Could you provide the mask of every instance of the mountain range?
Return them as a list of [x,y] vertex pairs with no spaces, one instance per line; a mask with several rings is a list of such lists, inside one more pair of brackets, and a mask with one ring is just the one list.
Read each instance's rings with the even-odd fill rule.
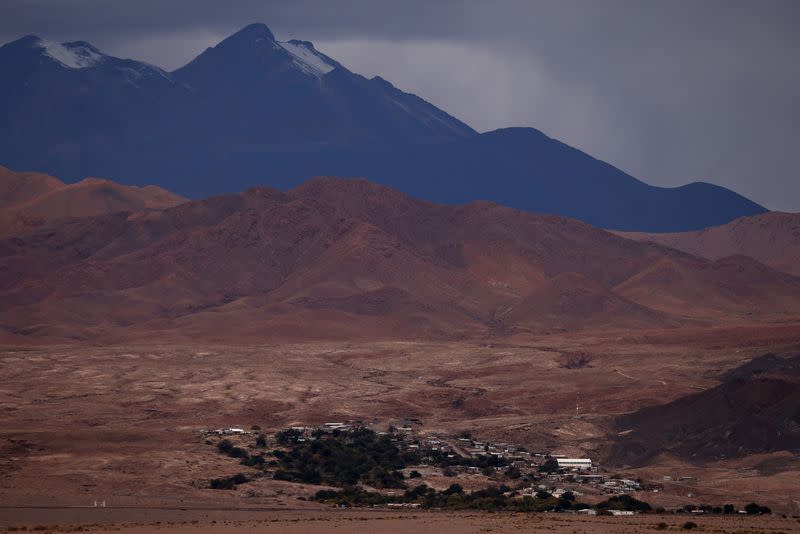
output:
[[523,210],[572,217],[597,226],[619,230],[657,232],[694,230],[729,222],[735,218],[765,212],[763,207],[725,188],[698,182],[675,188],[654,187],[532,128],[510,128],[481,133],[417,96],[402,91],[380,77],[366,78],[351,71],[304,40],[278,41],[264,24],[251,24],[171,73],[139,61],[112,57],[84,41],[58,43],[29,35],[0,47],[0,67],[4,80],[0,93],[0,164],[17,169],[49,172],[71,183],[89,176],[103,176],[128,185],[155,184],[190,198],[240,191],[260,183],[286,191],[317,175],[364,177],[427,201],[455,205],[485,199]]
[[714,260],[737,254],[749,256],[776,269],[800,276],[800,214],[773,212],[763,214],[739,218],[727,224],[694,232],[660,233],[622,232],[618,234],[631,239],[654,242],[702,257]]
[[18,227],[0,243],[0,337],[7,341],[84,339],[110,341],[129,338],[156,337],[225,340],[411,338],[452,339],[597,330],[620,330],[724,325],[791,320],[800,314],[800,279],[741,255],[711,261],[653,243],[630,240],[573,219],[525,212],[485,201],[456,206],[433,204],[365,180],[315,178],[285,192],[265,187],[190,202],[156,188],[134,188],[97,180],[66,186],[49,176],[0,172],[0,201],[5,212],[24,213],[28,206],[46,205],[57,194],[71,212]]

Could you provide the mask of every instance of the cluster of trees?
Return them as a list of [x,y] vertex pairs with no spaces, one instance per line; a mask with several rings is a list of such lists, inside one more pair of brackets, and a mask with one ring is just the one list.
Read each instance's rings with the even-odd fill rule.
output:
[[301,441],[291,430],[278,433],[276,440],[280,443],[289,446],[288,450],[277,450],[273,452],[277,463],[274,478],[284,480],[306,483],[339,486],[354,485],[360,483],[379,488],[405,488],[404,476],[400,471],[413,459],[399,449],[389,436],[380,436],[371,430],[360,428],[348,432],[316,433],[311,440]]
[[590,505],[576,502],[573,494],[568,492],[557,498],[546,492],[539,492],[536,497],[528,496],[520,497],[518,493],[505,486],[491,486],[467,494],[459,484],[454,484],[442,491],[438,491],[422,483],[413,488],[405,491],[403,495],[387,495],[376,492],[369,492],[357,487],[349,486],[340,491],[324,490],[317,492],[314,500],[344,506],[361,506],[384,505],[392,503],[404,504],[411,503],[417,504],[424,508],[451,509],[469,509],[493,511],[502,510],[528,512],[561,511],[590,508]]
[[[405,488],[406,484],[401,470],[408,465],[431,464],[445,469],[445,474],[454,475],[451,466],[477,467],[488,475],[493,474],[495,468],[508,467],[508,462],[505,458],[488,455],[473,457],[451,456],[439,450],[425,451],[424,459],[418,450],[401,450],[389,435],[379,435],[365,427],[352,430],[327,432],[320,430],[314,432],[310,439],[305,439],[303,432],[293,429],[283,430],[275,434],[275,442],[283,448],[272,451],[263,451],[268,442],[262,433],[256,439],[255,448],[263,449],[254,455],[225,438],[216,445],[220,453],[240,460],[241,465],[258,468],[275,467],[274,478],[303,483],[332,485],[341,487],[360,483],[380,488]],[[506,473],[510,478],[520,478],[519,470],[509,467]]]
[[303,435],[301,431],[289,428],[289,429],[283,430],[276,433],[275,437],[276,441],[279,445],[287,446],[293,445],[299,443]]
[[[235,446],[229,439],[223,439],[217,444],[217,448],[220,453],[235,458],[240,459],[240,464],[252,467],[262,467],[268,463],[263,454],[258,454],[252,455],[246,450],[240,447]],[[273,460],[272,465],[276,464]]]
[[627,494],[617,495],[611,497],[606,500],[596,504],[595,507],[598,510],[618,510],[644,512],[648,512],[652,509],[649,503],[637,499]]
[[[341,490],[320,490],[315,495],[314,500],[344,506],[365,506],[414,503],[423,508],[500,511],[536,512],[578,510],[592,508],[603,514],[608,514],[610,510],[624,510],[646,513],[653,510],[650,504],[628,495],[616,495],[594,505],[578,502],[570,491],[556,497],[545,491],[538,492],[535,497],[526,495],[520,498],[518,493],[505,485],[488,487],[468,494],[457,482],[441,492],[423,484],[408,489],[401,495],[391,495],[368,491],[356,486],[346,486]],[[677,510],[684,513],[699,509],[709,513],[720,513],[729,514],[736,513],[735,507],[729,504],[721,507],[687,505]],[[772,512],[768,507],[751,503],[744,507],[748,514],[767,514]],[[663,509],[659,508],[655,511],[663,513]]]
[[[258,468],[270,467],[275,468],[274,479],[305,483],[343,486],[361,483],[380,488],[405,488],[404,476],[400,470],[410,463],[419,463],[415,453],[407,453],[400,450],[389,436],[379,436],[371,430],[361,428],[346,432],[335,431],[331,433],[315,432],[311,440],[304,440],[301,432],[291,429],[278,432],[275,437],[276,442],[285,448],[272,451],[262,451],[267,442],[263,434],[257,437],[255,447],[262,450],[254,454],[225,438],[218,443],[217,448],[220,453],[240,460],[241,465]],[[212,480],[212,487],[219,489],[233,489],[236,484],[246,481],[235,482],[231,477]]]
[[[697,506],[689,504],[677,509],[677,513],[691,513],[696,510],[699,510],[708,514],[732,514],[737,513],[736,507],[732,504],[726,504],[722,506],[715,506],[704,504]],[[753,515],[766,514],[772,513],[769,507],[760,505],[756,503],[749,503],[744,508],[747,514]]]
[[744,510],[749,514],[753,515],[766,514],[770,514],[771,510],[769,507],[760,505],[756,503],[750,503],[745,506]]
[[248,457],[249,453],[245,449],[235,446],[229,439],[224,439],[217,443],[217,448],[220,453],[235,458],[243,459]]

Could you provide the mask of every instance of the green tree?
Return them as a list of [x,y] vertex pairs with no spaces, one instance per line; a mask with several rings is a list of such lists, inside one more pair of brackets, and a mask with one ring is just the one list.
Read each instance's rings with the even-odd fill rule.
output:
[[552,473],[556,472],[560,469],[557,460],[554,458],[548,458],[539,468],[539,472]]
[[447,489],[442,492],[444,495],[463,494],[463,490],[462,486],[456,483],[450,485]]
[[595,506],[599,509],[621,510],[647,512],[651,510],[651,506],[647,502],[641,501],[631,496],[631,495],[624,494],[622,495],[616,495],[611,497],[605,501],[600,502]]
[[767,514],[771,513],[771,509],[765,506],[758,505],[758,504],[753,502],[748,504],[744,508],[747,514],[755,515],[760,514]]
[[513,479],[518,479],[520,478],[522,474],[520,470],[518,468],[511,466],[506,470],[505,475],[510,478]]

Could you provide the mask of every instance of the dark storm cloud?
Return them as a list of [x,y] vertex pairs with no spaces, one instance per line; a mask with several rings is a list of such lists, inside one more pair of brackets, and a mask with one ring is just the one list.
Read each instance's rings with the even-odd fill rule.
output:
[[306,38],[353,70],[368,75],[380,74],[405,90],[415,92],[481,130],[514,125],[530,125],[616,165],[655,185],[673,186],[699,179],[727,186],[773,209],[800,211],[800,186],[794,154],[800,131],[800,64],[797,60],[800,1],[565,1],[539,2],[363,1],[219,2],[215,1],[133,2],[31,0],[0,3],[0,38],[3,42],[30,33],[61,40],[86,39],[110,53],[175,68],[251,21],[265,21],[279,38]]

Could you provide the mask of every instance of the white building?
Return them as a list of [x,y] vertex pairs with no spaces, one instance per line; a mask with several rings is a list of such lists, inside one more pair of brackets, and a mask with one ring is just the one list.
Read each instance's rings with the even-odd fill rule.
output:
[[592,465],[592,461],[590,459],[568,458],[556,458],[559,468],[570,469],[577,469],[581,470],[586,469],[591,469]]

